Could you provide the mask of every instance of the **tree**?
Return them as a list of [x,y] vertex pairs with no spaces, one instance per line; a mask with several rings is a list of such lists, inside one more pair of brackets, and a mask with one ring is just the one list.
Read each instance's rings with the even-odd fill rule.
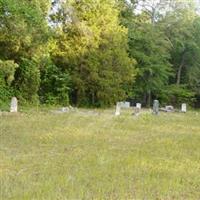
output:
[[[167,14],[165,18],[161,23],[165,30],[167,36],[172,45],[171,54],[171,61],[175,74],[174,79],[171,79],[170,84],[176,84],[178,89],[179,87],[182,92],[183,88],[192,92],[197,92],[199,85],[198,81],[199,77],[199,65],[200,61],[199,59],[200,55],[199,30],[200,32],[199,25],[199,19],[194,6],[196,4],[191,4],[192,1],[180,3],[173,7],[173,10]],[[191,100],[191,95],[189,95],[187,99]]]
[[124,27],[120,26],[118,17],[119,13],[115,1],[101,0],[92,1],[90,0],[86,0],[82,1],[77,1],[65,2],[61,5],[56,14],[51,17],[56,27],[56,32],[57,36],[55,40],[55,47],[52,51],[52,56],[54,61],[57,66],[61,67],[63,71],[70,74],[72,79],[72,87],[71,98],[74,104],[82,105],[105,106],[110,105],[119,100],[125,98],[130,89],[129,82],[134,80],[134,60],[129,58],[127,52],[127,31]]
[[[129,31],[129,53],[131,58],[136,58],[137,62],[138,75],[136,78],[136,85],[135,83],[133,98],[140,100],[143,99],[143,104],[150,106],[152,101],[152,97],[157,98],[161,98],[164,87],[168,82],[169,78],[172,74],[171,66],[169,61],[170,59],[170,44],[164,32],[157,23],[155,19],[155,13],[151,15],[145,11],[140,13],[141,14],[136,14],[132,8],[128,7],[129,13],[130,14],[125,16],[127,20],[123,20],[123,23],[128,27]],[[137,9],[137,6],[133,7]],[[154,16],[152,20],[152,15]],[[154,9],[151,11],[154,12]]]
[[[50,5],[50,2],[42,0],[43,1],[38,1],[34,0],[30,1],[23,0],[19,1],[15,0],[0,0],[0,59],[5,60],[12,60],[19,65],[14,75],[14,79],[10,87],[14,88],[16,93],[18,97],[26,101],[32,102],[34,98],[36,101],[37,92],[39,88],[39,81],[40,77],[39,68],[39,61],[41,56],[44,52],[43,50],[43,46],[47,40],[48,28],[45,13],[47,13],[48,5]],[[29,89],[30,91],[30,86],[36,88],[30,92],[36,92],[30,96]],[[26,59],[26,67],[23,65]]]
[[15,71],[18,66],[14,61],[10,60],[4,61],[0,60],[0,106],[4,106],[5,102],[8,102],[10,99],[13,93],[12,89],[10,88],[11,84],[12,83],[14,79],[14,75]]
[[41,63],[41,83],[39,92],[41,103],[58,105],[57,104],[65,106],[69,104],[69,95],[71,80],[70,75],[66,73],[63,73],[60,68],[55,65],[50,58],[50,57],[43,58],[43,59]]

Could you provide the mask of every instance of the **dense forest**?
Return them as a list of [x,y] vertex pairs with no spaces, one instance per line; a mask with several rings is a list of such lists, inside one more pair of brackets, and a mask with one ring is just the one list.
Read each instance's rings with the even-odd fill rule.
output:
[[0,108],[9,104],[11,97],[16,96],[22,105],[48,104],[53,105],[72,105],[90,107],[105,107],[113,105],[118,101],[124,100],[139,101],[145,106],[150,106],[156,97],[163,104],[171,104],[177,106],[182,102],[186,102],[193,106],[200,106],[200,3],[196,0],[93,0],[0,0]]

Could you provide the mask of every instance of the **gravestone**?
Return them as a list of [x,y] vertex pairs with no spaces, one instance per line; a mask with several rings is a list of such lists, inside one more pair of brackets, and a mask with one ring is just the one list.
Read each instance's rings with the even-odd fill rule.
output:
[[165,108],[161,108],[158,110],[165,112],[175,112],[175,110],[173,106],[169,105],[170,106],[165,106]]
[[116,107],[115,116],[119,116],[120,114],[121,106],[121,102],[117,102]]
[[11,102],[10,108],[10,112],[17,112],[18,110],[18,101],[16,97],[12,97]]
[[154,100],[153,105],[153,114],[158,115],[159,111],[159,101],[158,100]]
[[136,107],[133,107],[134,112],[133,115],[138,116],[139,116],[141,109],[141,103],[136,103]]
[[123,102],[118,102],[120,103],[120,107],[123,108],[130,108],[130,102],[125,102],[127,101]]
[[140,108],[138,107],[134,107],[134,111],[133,115],[138,116],[139,116],[140,112]]
[[136,103],[136,109],[137,107],[140,111],[142,106],[141,103]]
[[181,112],[182,112],[186,113],[187,111],[187,107],[186,103],[183,103],[181,106]]

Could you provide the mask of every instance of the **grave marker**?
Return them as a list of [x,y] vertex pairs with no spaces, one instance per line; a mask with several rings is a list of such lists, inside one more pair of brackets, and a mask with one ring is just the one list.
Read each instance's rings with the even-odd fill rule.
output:
[[158,100],[154,100],[153,105],[153,114],[158,115],[159,111],[159,101]]
[[186,103],[183,103],[181,106],[181,112],[182,112],[186,113],[187,111],[187,107]]
[[116,107],[115,116],[119,116],[120,114],[121,107],[121,103],[119,102],[117,102]]
[[134,111],[133,115],[138,116],[139,116],[140,112],[140,111],[139,107],[134,107]]
[[142,106],[141,103],[136,103],[136,109],[137,107],[140,111]]
[[125,102],[127,101],[123,102],[118,102],[120,103],[120,107],[123,108],[130,108],[130,102]]
[[11,102],[10,108],[10,112],[18,112],[18,101],[16,97],[12,97]]

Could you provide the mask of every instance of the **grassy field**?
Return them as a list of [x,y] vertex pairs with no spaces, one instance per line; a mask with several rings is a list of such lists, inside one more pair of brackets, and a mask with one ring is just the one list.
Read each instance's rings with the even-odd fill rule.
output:
[[31,199],[52,200],[77,199],[134,199],[138,200],[143,199],[151,199],[176,200],[180,199],[187,200],[191,199],[200,200],[200,112],[189,112],[185,114],[178,113],[174,114],[163,113],[158,116],[154,116],[147,112],[144,113],[138,117],[131,116],[130,111],[126,111],[120,116],[116,118],[113,114],[114,110],[105,110],[97,111],[82,110],[78,112],[62,114],[55,114],[45,111],[30,111],[16,115],[6,115],[0,116],[0,196],[2,200],[27,200]]

